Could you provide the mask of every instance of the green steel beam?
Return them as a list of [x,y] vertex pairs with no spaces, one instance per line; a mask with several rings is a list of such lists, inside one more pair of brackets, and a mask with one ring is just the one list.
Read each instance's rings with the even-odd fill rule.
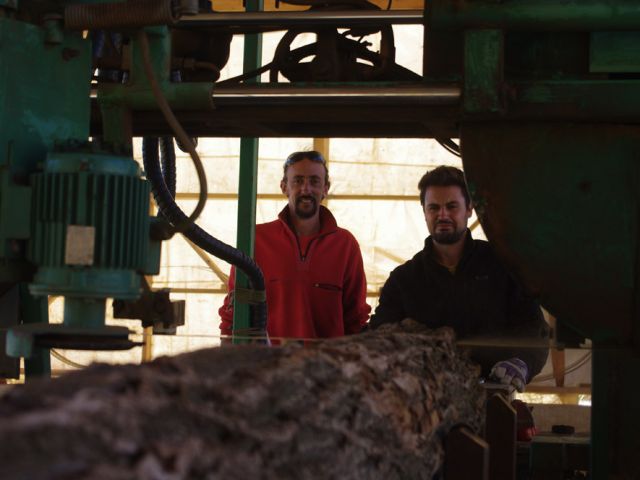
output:
[[609,345],[594,344],[592,363],[593,377],[592,381],[591,452],[592,461],[590,478],[595,480],[606,479],[640,478],[640,464],[637,458],[640,447],[638,432],[640,428],[640,402],[636,401],[640,393],[640,386],[637,381],[637,373],[640,366],[640,359],[632,350],[619,347],[613,348]]
[[[237,238],[237,247],[248,255],[253,256],[255,241],[256,205],[257,193],[257,170],[259,143],[259,138],[242,137],[240,147],[240,164],[238,197]],[[249,34],[245,35],[243,72],[254,70],[260,66],[262,58],[262,34]],[[248,328],[250,324],[250,306],[245,303],[235,302],[234,307],[233,330],[242,330]],[[246,11],[259,11],[263,9],[263,0],[246,0]],[[238,270],[236,274],[236,287],[248,288],[249,284],[248,279],[244,273]],[[245,341],[234,339],[234,343],[242,343]]]
[[500,112],[502,108],[501,92],[504,77],[503,72],[503,64],[504,36],[502,30],[470,30],[465,32],[465,40],[464,58],[465,76],[463,104],[465,113],[490,112]]
[[635,73],[640,72],[640,32],[636,31],[628,32],[594,32],[590,34],[589,51],[589,67],[590,72],[616,73]]
[[[20,313],[22,322],[26,324],[36,323],[37,324],[46,324],[49,322],[48,309],[48,298],[45,296],[35,297],[29,292],[28,285],[24,283],[20,285]],[[25,382],[29,382],[35,380],[40,377],[50,376],[51,370],[49,349],[45,349],[33,346],[32,355],[24,360],[25,376]]]
[[[109,143],[130,145],[133,134],[131,115],[132,111],[158,110],[158,106],[145,73],[142,54],[137,39],[132,39],[132,57],[129,81],[125,85],[108,84],[99,86],[97,97],[101,109],[104,139]],[[161,26],[146,29],[152,66],[157,81],[170,107],[175,110],[206,111],[213,109],[212,92],[211,84],[206,82],[196,83],[172,83],[170,79],[171,61],[171,37],[167,27]]]
[[565,120],[569,121],[582,120],[591,122],[602,121],[625,123],[636,123],[640,106],[640,82],[636,80],[544,80],[540,81],[525,81],[507,82],[511,91],[516,92],[508,101],[508,111],[512,121],[520,119],[526,120],[537,119],[549,121]]
[[0,7],[15,9],[19,8],[18,7],[18,0],[0,0]]
[[[171,83],[167,82],[162,86],[165,97],[172,108],[185,111],[205,111],[213,109],[211,85],[205,82],[197,83]],[[116,104],[125,105],[134,110],[154,110],[158,108],[150,88],[137,82],[133,86],[111,84],[100,87],[99,98],[102,104]]]
[[555,0],[505,0],[498,2],[494,0],[431,0],[426,8],[430,28],[441,29],[493,28],[515,31],[575,31],[636,30],[640,22],[640,10],[636,2],[625,0],[567,0],[562,2]]

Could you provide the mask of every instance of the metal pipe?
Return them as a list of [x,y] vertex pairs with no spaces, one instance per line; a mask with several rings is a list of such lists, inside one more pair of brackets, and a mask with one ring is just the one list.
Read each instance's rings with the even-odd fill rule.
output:
[[459,102],[461,95],[460,86],[448,84],[446,85],[422,86],[366,87],[361,86],[311,87],[284,87],[250,86],[214,88],[213,97],[214,106],[271,105],[304,105],[316,103],[326,104],[337,103],[345,105],[364,104],[371,106],[376,106],[389,104],[398,105],[427,105],[432,106],[455,105]]
[[637,3],[626,0],[609,0],[605,2],[601,0],[505,0],[498,2],[494,0],[459,0],[455,2],[448,0],[430,0],[428,11],[428,24],[430,28],[459,30],[469,28],[494,28],[515,31],[573,31],[636,30],[640,22],[640,8]]
[[196,28],[201,27],[263,27],[322,26],[345,27],[362,26],[366,25],[377,26],[385,24],[424,24],[424,10],[390,10],[386,11],[376,10],[343,10],[341,11],[296,11],[274,12],[224,12],[201,14],[195,16],[182,18],[177,24],[178,27]]

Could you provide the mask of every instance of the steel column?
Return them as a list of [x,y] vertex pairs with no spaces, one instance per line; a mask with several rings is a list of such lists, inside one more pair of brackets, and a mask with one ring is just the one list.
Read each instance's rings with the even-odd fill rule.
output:
[[640,465],[637,457],[640,450],[640,439],[637,434],[640,427],[640,404],[637,400],[640,390],[637,380],[637,374],[640,363],[638,356],[633,350],[595,343],[592,360],[593,375],[592,382],[591,449],[591,478],[595,480],[617,478],[640,478]]
[[[259,139],[252,137],[242,137],[240,145],[240,164],[238,197],[237,238],[237,248],[251,256],[254,254],[257,192],[257,171]],[[254,70],[260,66],[262,54],[262,34],[250,34],[245,35],[243,72]],[[234,307],[233,330],[242,330],[250,327],[250,306],[245,303],[241,303],[234,300]],[[248,288],[249,284],[247,276],[243,272],[236,270],[236,287]],[[246,7],[247,12],[263,10],[263,0],[247,0]],[[233,343],[242,343],[246,340],[234,339]]]
[[[25,324],[29,323],[44,324],[49,323],[48,306],[48,298],[43,296],[38,297],[34,297],[29,291],[28,285],[24,283],[20,285],[20,310],[21,322]],[[50,376],[51,372],[50,357],[50,350],[34,346],[32,355],[24,359],[25,377],[25,382],[29,382],[35,380],[40,377]]]

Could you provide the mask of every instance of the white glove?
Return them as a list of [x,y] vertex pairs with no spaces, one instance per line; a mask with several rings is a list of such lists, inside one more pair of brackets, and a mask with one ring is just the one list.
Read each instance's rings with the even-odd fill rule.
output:
[[492,368],[490,374],[490,378],[500,383],[507,385],[511,384],[516,388],[518,392],[524,392],[528,373],[528,368],[525,362],[516,357],[496,363]]

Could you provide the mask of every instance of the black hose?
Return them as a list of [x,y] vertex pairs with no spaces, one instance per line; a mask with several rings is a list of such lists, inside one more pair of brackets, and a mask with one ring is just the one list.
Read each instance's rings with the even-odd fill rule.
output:
[[[176,158],[173,137],[169,136],[165,136],[160,138],[160,156],[163,180],[172,198],[175,198],[176,194],[176,186],[177,182],[176,169]],[[144,142],[143,144],[143,150],[144,148]],[[147,139],[145,138],[143,142]]]
[[200,187],[198,202],[194,210],[185,223],[181,224],[174,223],[174,227],[175,231],[182,231],[188,228],[190,223],[195,222],[205,206],[207,198],[207,185],[206,176],[202,162],[197,152],[195,144],[189,137],[175,116],[166,98],[154,72],[151,57],[151,53],[148,38],[145,30],[140,29],[137,34],[137,38],[141,51],[144,69],[150,87],[154,98],[165,119],[172,129],[177,140],[188,150],[197,174]]
[[[143,140],[143,162],[147,177],[151,184],[154,197],[161,213],[174,225],[189,225],[181,233],[195,244],[207,252],[235,266],[247,275],[251,289],[259,291],[265,291],[265,284],[263,274],[254,260],[241,251],[213,237],[193,222],[188,222],[188,218],[176,203],[172,194],[165,181],[160,165],[158,150],[158,138],[146,136]],[[255,333],[260,336],[266,335],[267,317],[266,301],[251,305],[250,333]],[[171,169],[170,165],[165,170],[168,174]],[[174,156],[174,175],[175,173],[175,154]]]

